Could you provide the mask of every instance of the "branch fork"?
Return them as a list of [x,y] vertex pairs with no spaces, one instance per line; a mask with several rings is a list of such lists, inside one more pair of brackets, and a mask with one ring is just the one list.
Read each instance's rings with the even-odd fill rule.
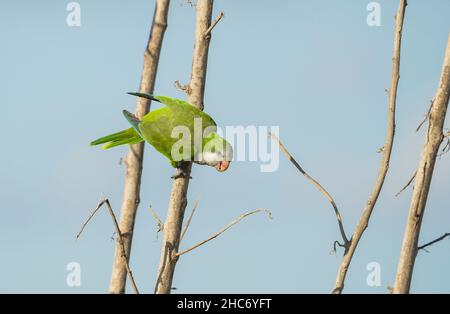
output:
[[135,281],[128,261],[129,259],[126,253],[126,250],[124,242],[124,236],[127,234],[123,234],[120,229],[115,214],[109,201],[106,197],[105,199],[101,200],[85,222],[82,226],[79,232],[76,237],[78,240],[87,225],[102,206],[106,204],[108,210],[111,216],[116,231],[118,242],[121,248],[120,256],[122,257],[126,267],[127,272],[131,282],[133,288],[136,294],[140,294]]

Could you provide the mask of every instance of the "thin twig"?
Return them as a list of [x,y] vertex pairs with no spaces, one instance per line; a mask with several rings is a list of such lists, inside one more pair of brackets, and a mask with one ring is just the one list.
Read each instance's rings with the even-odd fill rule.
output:
[[417,170],[416,170],[410,179],[407,183],[395,196],[396,197],[397,197],[405,190],[409,187],[414,180],[417,173]]
[[433,106],[433,101],[435,100],[431,100],[430,105],[427,112],[424,116],[424,118],[421,123],[420,123],[416,129],[416,132],[418,132],[423,125],[428,119],[430,115],[432,106]]
[[179,80],[177,80],[174,82],[175,88],[176,88],[181,91],[185,92],[188,96],[190,94],[191,90],[188,84],[181,84]]
[[92,212],[88,218],[82,226],[80,230],[76,236],[77,241],[78,240],[85,228],[90,221],[93,217],[98,211],[100,209],[104,202],[104,199],[97,204],[97,206]]
[[182,231],[180,238],[180,242],[182,241],[186,232],[190,225],[192,219],[195,212],[198,207],[199,203],[199,200],[196,200],[194,204],[193,208],[188,218],[185,226]]
[[121,247],[122,247],[122,255],[126,264],[127,271],[134,290],[136,294],[140,294],[136,284],[130,267],[128,262],[128,258],[126,254],[125,245],[124,246],[123,236],[121,232],[115,215],[113,211],[110,203],[108,199],[104,200],[108,208],[110,214],[113,220]]
[[150,205],[149,210],[157,224],[160,232],[161,230],[162,232],[163,228],[164,224],[163,224],[161,219],[159,217],[155,210],[154,210],[152,206],[151,207]]
[[389,90],[389,98],[386,133],[386,138],[383,147],[379,171],[371,193],[364,208],[359,221],[356,226],[352,236],[350,245],[345,251],[336,279],[335,286],[332,292],[334,294],[341,294],[344,288],[345,279],[353,257],[359,242],[368,226],[372,214],[383,186],[389,167],[392,150],[394,142],[395,130],[395,123],[396,101],[398,85],[400,77],[400,59],[401,41],[405,12],[407,4],[407,0],[400,0],[395,19],[394,46],[394,51],[392,61],[392,69],[391,82]]
[[217,24],[223,17],[224,16],[224,12],[222,10],[220,13],[210,26],[206,31],[204,34],[204,37],[206,37],[210,34],[213,29]]
[[252,211],[242,214],[230,223],[214,234],[210,237],[194,245],[189,248],[177,253],[176,255],[177,257],[187,253],[210,241],[219,236],[230,228],[238,223],[243,219],[248,216],[259,212],[265,212],[267,213],[269,218],[272,219],[272,215],[270,211],[265,209],[257,209]]
[[334,200],[328,191],[317,181],[308,174],[293,157],[284,146],[275,134],[268,133],[276,141],[280,148],[299,171],[324,195],[331,204],[334,210],[337,220],[342,238],[344,242],[343,247],[348,247],[349,241],[345,233],[342,218],[340,214],[339,210]]
[[77,235],[77,239],[80,237],[85,227],[92,218],[104,204],[106,204],[113,221],[122,251],[122,256],[125,262],[126,267],[131,283],[136,294],[139,294],[139,291],[135,282],[131,269],[129,265],[122,234],[119,227],[116,217],[110,203],[108,199],[104,199],[99,202],[97,206],[88,218],[86,222],[83,224],[81,229]]
[[333,244],[333,250],[329,253],[334,255],[335,253],[336,255],[337,250],[337,246],[338,246],[345,249],[346,247],[346,245],[339,242],[340,241],[335,240]]
[[445,135],[444,134],[443,142],[445,139],[446,143],[439,154],[438,153],[438,157],[440,157],[445,154],[449,152],[450,150],[450,141],[449,137],[448,137],[450,133],[449,133]]
[[150,213],[151,211],[152,216],[156,222],[158,227],[157,233],[163,231],[164,227],[164,225],[162,221],[159,217],[155,210],[154,210],[152,206],[150,206],[149,209]]
[[445,233],[445,234],[439,237],[432,241],[418,247],[418,250],[426,250],[425,248],[434,244],[445,239],[445,238],[450,236],[450,233]]
[[194,7],[194,4],[192,0],[186,0],[185,2],[191,6],[192,7]]

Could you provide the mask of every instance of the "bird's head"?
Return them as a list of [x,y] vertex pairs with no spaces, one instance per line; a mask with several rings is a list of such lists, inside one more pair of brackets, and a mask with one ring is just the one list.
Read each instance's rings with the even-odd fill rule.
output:
[[223,138],[216,133],[213,132],[203,139],[203,148],[199,163],[206,164],[214,168],[220,172],[223,172],[227,170],[233,157],[233,150],[231,145]]

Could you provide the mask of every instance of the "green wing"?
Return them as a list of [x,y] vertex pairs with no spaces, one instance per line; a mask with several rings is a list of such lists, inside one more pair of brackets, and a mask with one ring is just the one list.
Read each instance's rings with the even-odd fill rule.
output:
[[[139,120],[130,113],[124,111],[124,115],[132,126],[136,134],[144,139],[163,155],[167,157],[173,166],[177,164],[172,158],[171,153],[173,145],[178,142],[179,138],[172,138],[172,132],[176,126],[186,126],[194,136],[194,131],[195,119],[200,118],[202,126],[202,132],[207,128],[213,127],[209,131],[216,131],[216,123],[210,116],[188,102],[178,99],[165,96],[156,96],[151,94],[141,93],[127,93],[135,96],[144,98],[159,102],[165,105],[164,107],[151,111]],[[194,144],[192,141],[190,153],[193,158],[196,154]]]
[[[207,114],[199,109],[195,106],[187,102],[180,99],[163,96],[156,96],[152,94],[143,93],[137,92],[129,92],[128,94],[135,96],[144,98],[159,102],[165,105],[176,112],[180,112],[188,113],[187,117],[194,116],[200,117],[206,122],[206,126],[212,125],[217,126],[216,122]],[[142,121],[145,121],[147,116],[152,114],[152,111],[143,117]]]
[[128,110],[122,110],[123,114],[127,120],[132,126],[140,136],[142,136],[141,132],[139,128],[139,125],[141,121],[134,115],[127,111]]

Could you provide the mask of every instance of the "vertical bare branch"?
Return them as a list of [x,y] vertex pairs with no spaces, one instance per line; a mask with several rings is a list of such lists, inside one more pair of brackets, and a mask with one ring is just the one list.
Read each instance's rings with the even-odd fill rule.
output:
[[[144,152],[144,143],[130,145],[129,152],[125,160],[126,171],[120,221],[120,228],[123,233],[123,240],[127,258],[130,259],[133,232],[136,214],[140,199],[140,190],[143,158]],[[144,54],[144,59],[140,85],[140,92],[153,93],[159,58],[164,35],[167,25],[167,18],[170,0],[157,0],[156,3],[151,29],[148,41]],[[120,294],[125,292],[127,269],[122,257],[122,250],[121,245],[118,240],[116,243],[115,255],[110,282],[109,293]],[[138,96],[137,100],[136,115],[139,119],[148,112],[150,108],[150,100]]]
[[340,294],[344,287],[344,283],[349,266],[360,239],[367,227],[373,210],[385,180],[386,175],[388,171],[391,154],[394,140],[395,128],[395,120],[396,98],[399,79],[401,41],[404,17],[407,4],[407,0],[400,0],[395,20],[394,53],[392,61],[392,70],[391,83],[389,91],[389,99],[388,118],[386,139],[382,151],[382,157],[379,172],[375,184],[364,209],[360,219],[351,238],[349,247],[345,249],[344,255],[337,276],[333,293]]
[[[179,246],[185,210],[187,203],[187,193],[189,182],[189,175],[191,171],[192,163],[184,163],[176,172],[185,174],[182,176],[175,176],[170,197],[167,216],[164,228],[164,237],[161,251],[160,262],[155,289],[155,293],[160,294],[169,294],[171,291],[173,278],[178,257],[177,254]],[[203,110],[203,99],[207,69],[208,51],[211,36],[203,36],[210,26],[213,6],[213,0],[200,0],[197,2],[196,25],[196,31],[191,76],[188,90],[188,101],[192,104]]]
[[439,84],[431,109],[429,119],[429,125],[424,145],[418,167],[406,225],[403,242],[397,269],[396,280],[393,292],[397,294],[405,293],[409,293],[414,265],[418,249],[418,240],[423,216],[431,183],[434,167],[440,146],[444,138],[443,129],[446,114],[449,100],[450,90],[450,36],[449,36]]

